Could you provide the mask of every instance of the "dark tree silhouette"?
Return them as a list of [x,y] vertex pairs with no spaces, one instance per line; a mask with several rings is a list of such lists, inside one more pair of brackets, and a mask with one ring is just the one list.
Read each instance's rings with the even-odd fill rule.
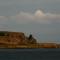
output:
[[33,38],[31,33],[28,38],[29,40]]
[[36,40],[32,35],[31,33],[28,38],[28,40],[31,40],[28,42],[32,43],[36,43]]

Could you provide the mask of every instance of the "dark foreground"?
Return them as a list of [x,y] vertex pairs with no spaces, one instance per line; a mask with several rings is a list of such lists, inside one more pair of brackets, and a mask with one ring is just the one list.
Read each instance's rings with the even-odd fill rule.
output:
[[0,60],[60,60],[60,49],[0,49]]

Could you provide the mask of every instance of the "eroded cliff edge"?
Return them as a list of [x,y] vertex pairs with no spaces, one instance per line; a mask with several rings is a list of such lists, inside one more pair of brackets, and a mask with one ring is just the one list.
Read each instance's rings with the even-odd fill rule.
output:
[[0,31],[0,48],[60,48],[60,45],[55,43],[37,43],[37,41],[31,34],[28,38],[23,32],[12,32],[4,31]]

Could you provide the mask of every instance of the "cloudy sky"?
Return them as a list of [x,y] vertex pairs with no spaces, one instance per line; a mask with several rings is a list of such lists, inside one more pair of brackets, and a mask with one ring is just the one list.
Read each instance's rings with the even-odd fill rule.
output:
[[38,41],[43,42],[49,42],[47,41],[52,42],[60,42],[60,0],[0,0],[0,30],[16,31],[23,32],[27,34],[28,34],[32,33],[33,35]]

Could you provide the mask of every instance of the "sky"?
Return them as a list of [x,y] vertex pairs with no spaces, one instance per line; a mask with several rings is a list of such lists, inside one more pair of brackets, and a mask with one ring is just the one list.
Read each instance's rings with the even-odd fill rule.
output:
[[0,30],[4,30],[13,31],[23,32],[27,35],[32,34],[38,41],[39,42],[54,42],[59,43],[60,41],[60,0],[0,0]]

